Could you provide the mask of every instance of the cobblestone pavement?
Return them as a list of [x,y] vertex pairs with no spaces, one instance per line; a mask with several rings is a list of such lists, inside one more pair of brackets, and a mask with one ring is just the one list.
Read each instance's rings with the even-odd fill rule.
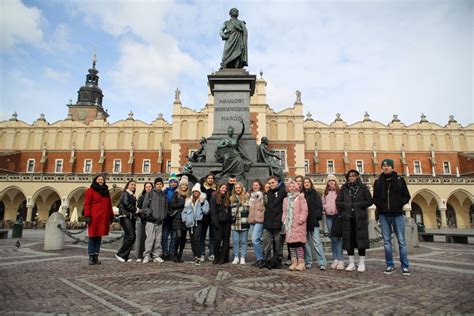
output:
[[[113,249],[104,249],[101,254],[102,265],[88,266],[85,247],[66,242],[64,251],[44,252],[42,235],[37,233],[32,235],[27,233],[18,249],[14,246],[16,239],[0,240],[0,314],[33,314],[42,313],[65,314],[97,313],[106,314],[321,314],[419,314],[474,313],[473,287],[474,283],[474,246],[470,245],[435,243],[423,243],[410,255],[412,276],[407,277],[401,276],[399,267],[393,275],[384,275],[384,271],[383,249],[372,249],[367,254],[367,273],[312,269],[302,272],[291,272],[286,269],[272,270],[229,264],[217,266],[205,261],[200,267],[187,263],[177,264],[166,262],[162,264],[120,263],[115,259]],[[247,261],[251,263],[255,257],[250,253]],[[191,255],[188,249],[185,257],[190,261]]]

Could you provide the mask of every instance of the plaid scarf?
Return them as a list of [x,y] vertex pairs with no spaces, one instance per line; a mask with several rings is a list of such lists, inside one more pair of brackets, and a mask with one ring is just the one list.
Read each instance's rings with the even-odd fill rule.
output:
[[356,198],[358,191],[362,184],[362,182],[360,178],[357,178],[355,182],[347,182],[346,184],[351,196],[352,200],[353,200]]
[[299,193],[288,192],[287,196],[288,200],[288,206],[286,216],[286,225],[285,223],[287,238],[289,237],[291,233],[292,225],[294,214],[294,202],[296,198]]

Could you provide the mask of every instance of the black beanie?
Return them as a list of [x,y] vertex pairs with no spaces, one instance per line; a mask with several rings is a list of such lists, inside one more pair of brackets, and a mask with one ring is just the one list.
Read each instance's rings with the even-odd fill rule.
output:
[[160,177],[159,177],[155,179],[154,183],[155,187],[157,182],[158,183],[159,182],[163,184],[164,183],[162,178]]

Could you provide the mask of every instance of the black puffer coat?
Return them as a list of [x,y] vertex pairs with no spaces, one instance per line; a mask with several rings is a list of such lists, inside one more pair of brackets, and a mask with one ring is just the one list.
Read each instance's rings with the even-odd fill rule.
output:
[[121,196],[119,203],[119,214],[120,216],[124,216],[131,219],[136,218],[137,204],[137,200],[135,196],[127,191],[124,191]]
[[320,227],[319,222],[322,218],[322,200],[320,194],[314,189],[304,191],[305,198],[308,206],[307,229],[307,231],[313,231],[315,227]]
[[356,242],[358,248],[369,249],[368,226],[368,215],[367,208],[372,205],[372,197],[368,188],[365,184],[361,183],[361,185],[354,200],[352,200],[347,184],[343,185],[336,199],[337,210],[342,214],[343,226],[343,249],[349,249],[350,231],[350,219],[353,209],[356,223]]
[[171,211],[170,215],[174,215],[172,217],[172,226],[174,230],[185,230],[187,229],[183,221],[182,222],[182,218],[181,214],[184,208],[185,204],[185,197],[184,197],[180,195],[178,190],[176,190],[173,194],[170,205],[170,209]]

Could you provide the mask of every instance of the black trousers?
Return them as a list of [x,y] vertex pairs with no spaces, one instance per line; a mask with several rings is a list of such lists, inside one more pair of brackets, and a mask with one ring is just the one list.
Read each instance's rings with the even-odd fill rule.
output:
[[134,245],[136,236],[135,231],[135,229],[136,219],[132,219],[125,217],[121,217],[120,219],[120,223],[122,227],[124,232],[124,236],[122,245],[120,249],[118,250],[117,255],[122,258],[126,260],[129,259],[129,256],[132,249]]
[[222,224],[219,224],[219,226],[214,226],[214,238],[215,236],[214,244],[214,255],[215,257],[214,262],[216,263],[223,264],[229,262],[230,237],[231,233],[231,223],[226,223]]
[[187,230],[175,229],[175,234],[176,238],[175,239],[175,247],[174,251],[178,259],[181,259],[184,249],[186,242],[186,240]]
[[198,259],[201,255],[200,246],[200,238],[202,229],[202,225],[201,221],[198,221],[196,226],[193,227],[188,229],[190,232],[191,246],[194,258],[198,257]]
[[283,256],[283,243],[284,241],[281,234],[280,235],[281,230],[280,228],[276,229],[267,229],[265,228],[262,235],[264,252],[264,256],[267,262],[271,263],[275,267],[281,265],[281,260]]
[[146,236],[145,229],[146,223],[144,220],[140,220],[137,224],[136,233],[136,239],[138,239],[138,242],[136,242],[136,253],[137,259],[143,259],[143,255],[145,248],[145,244]]

